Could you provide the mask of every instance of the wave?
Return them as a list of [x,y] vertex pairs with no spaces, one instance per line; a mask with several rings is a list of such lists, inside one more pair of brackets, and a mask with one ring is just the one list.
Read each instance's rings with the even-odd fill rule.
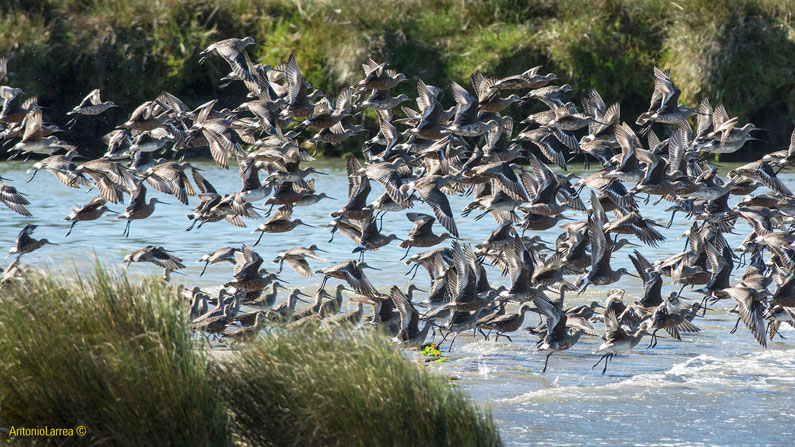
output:
[[696,389],[707,392],[741,388],[765,391],[795,391],[795,349],[770,349],[762,351],[727,357],[718,357],[706,354],[702,354],[674,365],[664,372],[638,374],[616,382],[596,383],[557,386],[557,380],[548,388],[528,392],[515,397],[502,399],[499,402],[514,403],[534,402],[540,400],[565,400],[572,399],[595,400],[613,400],[624,399],[628,393],[635,395],[648,393],[656,393],[665,388]]

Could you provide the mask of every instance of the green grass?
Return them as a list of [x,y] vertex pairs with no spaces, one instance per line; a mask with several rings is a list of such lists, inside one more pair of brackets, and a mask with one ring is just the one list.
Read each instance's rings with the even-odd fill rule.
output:
[[490,416],[477,409],[471,401],[445,379],[431,374],[414,363],[407,361],[388,339],[380,335],[358,331],[343,330],[333,333],[314,331],[299,333],[284,333],[274,331],[243,352],[232,362],[221,362],[219,376],[227,382],[223,389],[231,406],[234,430],[250,445],[345,445],[359,446],[382,445],[487,446],[500,445],[500,439]]
[[[334,332],[310,331],[289,334],[275,327],[253,344],[222,355],[213,354],[200,339],[191,335],[186,305],[176,290],[154,280],[137,283],[98,267],[91,276],[73,279],[56,276],[31,277],[26,283],[3,288],[0,300],[0,378],[0,441],[10,427],[88,427],[86,437],[59,440],[67,445],[166,445],[183,446],[282,445],[422,445],[485,446],[500,445],[499,435],[492,418],[443,377],[429,373],[420,364],[406,359],[390,340],[378,334],[341,329]],[[14,445],[41,445],[41,439],[17,437],[7,440]]]
[[[795,53],[795,7],[790,0],[744,0],[671,2],[666,0],[492,0],[411,0],[403,2],[388,0],[162,0],[154,3],[146,0],[51,0],[40,2],[13,1],[0,9],[0,54],[11,55],[12,84],[39,95],[58,112],[68,110],[93,87],[103,88],[107,97],[129,108],[165,89],[199,103],[211,95],[220,96],[216,83],[229,69],[216,57],[204,66],[198,65],[198,54],[208,43],[228,37],[252,36],[259,42],[252,55],[259,62],[276,64],[294,52],[308,81],[331,94],[363,77],[360,66],[370,55],[377,60],[389,59],[394,68],[432,84],[445,87],[451,79],[468,85],[470,74],[478,70],[491,75],[513,74],[540,64],[574,86],[576,95],[595,87],[608,102],[620,101],[628,122],[647,105],[652,89],[652,66],[670,68],[687,104],[695,107],[704,95],[715,104],[723,100],[729,112],[764,128],[788,127],[795,118],[795,71],[790,55]],[[415,95],[413,82],[403,83],[398,92]],[[353,150],[353,143],[327,151],[331,155]]]
[[[3,291],[4,298],[0,303],[0,352],[4,353],[0,369],[0,427],[75,427],[80,424],[87,428],[86,442],[116,445],[191,445],[202,446],[229,445],[231,439],[225,408],[209,375],[206,356],[202,350],[193,348],[188,319],[182,304],[174,298],[175,294],[154,281],[135,284],[98,268],[93,276],[78,279],[73,283],[50,277],[31,278],[24,286],[16,286]],[[14,442],[26,443],[21,437]]]

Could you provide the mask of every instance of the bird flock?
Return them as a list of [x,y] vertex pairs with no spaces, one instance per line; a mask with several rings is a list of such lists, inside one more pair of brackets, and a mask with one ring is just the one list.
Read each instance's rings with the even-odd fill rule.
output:
[[[541,315],[545,323],[528,329],[539,338],[536,350],[546,353],[544,372],[553,353],[570,349],[584,336],[604,339],[596,351],[604,372],[615,354],[633,349],[647,334],[655,347],[660,329],[679,341],[682,333],[700,332],[694,321],[721,299],[735,304],[739,320],[762,346],[795,317],[795,197],[776,175],[782,169],[795,167],[795,132],[789,147],[721,175],[705,154],[737,152],[759,129],[730,117],[722,104],[714,107],[705,98],[696,109],[679,103],[680,92],[667,72],[654,68],[654,90],[648,110],[635,119],[635,128],[622,119],[619,103],[608,106],[595,89],[575,103],[569,95],[573,88],[537,67],[504,79],[472,73],[471,90],[453,81],[449,85],[455,104],[445,109],[443,89],[409,77],[371,59],[363,66],[364,78],[333,96],[313,87],[303,76],[294,56],[275,66],[253,63],[247,52],[253,37],[217,41],[201,53],[201,62],[219,57],[231,67],[224,84],[242,82],[248,93],[234,109],[218,108],[216,98],[193,109],[168,91],[142,104],[102,140],[108,150],[100,159],[86,159],[74,145],[60,139],[58,126],[44,121],[37,98],[10,86],[1,85],[0,137],[11,158],[36,158],[28,172],[48,171],[67,187],[96,189],[98,194],[63,219],[72,225],[101,219],[111,204],[128,204],[115,218],[127,222],[122,236],[130,235],[132,222],[152,216],[161,200],[146,197],[149,187],[188,206],[190,196],[199,200],[187,215],[191,231],[208,224],[247,227],[246,220],[258,220],[257,239],[211,251],[197,261],[207,266],[226,262],[235,266],[231,278],[214,294],[195,287],[188,291],[195,330],[236,341],[252,340],[266,323],[281,322],[290,330],[311,325],[349,324],[376,327],[409,346],[422,346],[439,337],[451,350],[457,335],[469,331],[498,339],[522,328],[527,310]],[[347,162],[348,201],[331,215],[331,239],[339,233],[353,241],[352,259],[316,270],[309,263],[328,263],[318,245],[286,249],[274,255],[280,270],[271,273],[262,267],[264,259],[254,248],[266,233],[283,233],[308,224],[292,215],[329,197],[316,189],[311,175],[324,173],[300,165],[313,159],[312,147],[336,145],[363,131],[372,135]],[[375,287],[366,276],[365,255],[398,240],[413,279],[421,266],[431,279],[425,302],[414,301],[415,284],[405,292],[394,286]],[[692,221],[684,251],[664,259],[649,260],[637,249],[627,254],[637,272],[610,267],[624,246],[656,246],[666,239],[657,229],[664,225],[642,216],[641,206],[664,201],[672,223],[677,212]],[[185,157],[205,146],[221,168],[238,165],[241,190],[222,194]],[[471,196],[460,215],[494,219],[496,227],[487,239],[475,245],[463,242],[448,196]],[[614,284],[627,274],[643,281],[644,295],[634,302],[624,302],[625,290],[613,288],[599,292],[607,298],[587,305],[565,306],[563,295]],[[23,281],[30,268],[20,262],[21,256],[53,242],[32,237],[37,225],[25,225],[9,254],[18,256],[2,273],[1,283]],[[182,259],[162,246],[149,245],[126,255],[123,263],[150,262],[164,268],[164,278],[185,267]],[[95,90],[68,114],[68,126],[118,107]],[[313,302],[298,288],[286,289],[278,275],[285,263],[303,277],[323,276]],[[383,215],[412,209],[421,201],[433,214],[410,211],[404,215],[415,226],[406,236],[382,233]],[[24,194],[8,183],[1,182],[0,202],[14,212],[31,217]],[[739,247],[730,247],[724,235],[733,232],[739,218],[752,229]],[[503,112],[514,103],[545,109],[516,120]],[[508,279],[508,285],[492,287],[484,266],[495,265]],[[567,164],[580,159],[592,173],[584,177],[568,173]],[[558,226],[561,232],[552,246],[533,233]],[[417,97],[389,92],[403,82],[416,82]],[[682,288],[662,297],[663,277]],[[340,313],[345,291],[357,310]],[[0,60],[0,85],[7,82],[6,60]],[[332,293],[324,289],[328,279],[342,280]],[[699,297],[689,302],[681,295],[687,287]],[[737,283],[731,276],[736,266],[746,270]],[[372,317],[362,324],[364,306],[372,308]],[[374,182],[384,191],[371,202]],[[740,201],[729,207],[733,194]]]

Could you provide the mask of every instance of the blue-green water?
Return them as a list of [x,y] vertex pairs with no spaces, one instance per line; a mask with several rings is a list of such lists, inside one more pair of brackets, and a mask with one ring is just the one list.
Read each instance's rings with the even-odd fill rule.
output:
[[[480,404],[492,411],[507,445],[709,445],[732,446],[792,445],[795,429],[791,421],[792,405],[787,403],[795,388],[795,341],[776,338],[765,351],[744,327],[729,335],[736,317],[728,312],[730,304],[720,304],[696,322],[703,332],[683,335],[681,343],[663,337],[655,349],[647,350],[643,341],[633,352],[616,356],[605,376],[590,367],[599,357],[592,353],[601,340],[586,338],[566,352],[552,355],[547,373],[541,376],[545,353],[535,353],[536,338],[522,330],[512,335],[513,343],[501,339],[498,343],[462,333],[451,353],[444,353],[449,362],[426,366],[450,376]],[[231,280],[232,264],[211,265],[204,276],[198,277],[203,265],[195,263],[202,255],[220,247],[254,243],[259,234],[249,234],[260,222],[248,219],[248,228],[238,228],[222,221],[185,233],[190,222],[186,218],[198,201],[194,197],[186,207],[173,198],[148,189],[148,195],[170,203],[158,206],[151,218],[133,222],[129,239],[122,238],[124,223],[108,213],[97,221],[78,223],[69,238],[63,238],[70,223],[61,221],[73,206],[88,202],[97,192],[67,188],[43,171],[30,183],[25,183],[30,163],[0,163],[0,174],[28,197],[33,218],[25,218],[0,206],[0,249],[11,248],[18,232],[27,222],[40,225],[33,236],[47,238],[61,246],[49,246],[22,258],[27,263],[41,268],[92,270],[94,256],[107,265],[119,265],[127,252],[149,245],[162,245],[184,259],[187,268],[174,280],[209,287]],[[309,260],[314,270],[353,258],[354,244],[340,234],[329,244],[329,213],[344,205],[347,188],[343,161],[329,160],[310,164],[329,175],[315,177],[317,190],[338,198],[295,209],[293,216],[320,228],[301,227],[285,234],[266,234],[256,249],[268,263],[278,251],[295,246],[315,243],[327,251],[326,263]],[[382,291],[395,284],[405,289],[410,281],[404,274],[409,268],[398,260],[404,252],[395,244],[367,254],[366,261],[382,271],[367,270],[368,277]],[[680,215],[670,229],[659,228],[668,239],[657,248],[644,247],[640,250],[652,261],[681,251],[685,242],[677,239],[692,223]],[[569,305],[604,299],[607,288],[625,287],[628,302],[643,291],[637,278],[625,277],[619,283],[605,287],[592,287],[582,296],[567,298]],[[475,221],[455,216],[462,241],[475,244],[484,240],[496,225],[490,217]],[[222,194],[241,188],[236,169],[222,170],[211,164],[199,163],[207,177]],[[389,213],[384,220],[384,231],[404,237],[413,226],[402,213]],[[286,267],[281,276],[293,286],[312,290],[319,285],[321,277],[302,278]],[[668,219],[666,204],[641,206],[643,215],[664,224]],[[150,264],[131,265],[130,275],[160,274],[162,270]],[[736,247],[750,229],[740,221],[734,234],[726,238]],[[613,267],[632,268],[625,249],[615,254]],[[488,268],[490,281],[496,286],[508,282],[495,268]],[[460,211],[470,199],[465,197],[450,197],[453,210]],[[538,233],[546,240],[553,241],[560,230],[554,229]],[[781,173],[786,185],[795,190],[795,175]],[[428,278],[423,271],[416,278],[416,285],[427,289]],[[539,324],[534,314],[528,314],[525,326]],[[374,181],[370,201],[383,191]],[[419,201],[413,211],[431,213]],[[113,210],[123,211],[124,205],[110,205]],[[701,297],[685,292],[684,296],[697,300]],[[675,287],[666,285],[664,295]],[[795,334],[785,328],[784,336]]]

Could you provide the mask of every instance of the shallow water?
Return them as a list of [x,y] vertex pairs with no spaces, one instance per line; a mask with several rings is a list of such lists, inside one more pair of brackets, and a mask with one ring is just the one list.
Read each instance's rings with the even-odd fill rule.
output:
[[[447,363],[428,363],[428,367],[458,379],[455,383],[471,394],[474,400],[492,411],[507,445],[681,445],[792,445],[795,429],[790,420],[792,405],[786,403],[795,389],[795,332],[783,329],[787,340],[775,339],[765,351],[742,325],[735,335],[728,334],[737,317],[728,312],[730,305],[719,304],[702,319],[694,321],[703,331],[697,334],[684,334],[681,343],[662,336],[656,348],[647,351],[644,339],[632,353],[616,355],[605,376],[590,367],[599,357],[593,353],[600,340],[585,337],[567,352],[552,355],[546,375],[541,375],[545,354],[535,352],[535,338],[522,329],[511,335],[513,340],[487,341],[462,333],[450,354],[443,350]],[[248,219],[248,228],[238,228],[221,221],[186,233],[189,222],[185,217],[198,201],[194,197],[186,207],[173,198],[148,189],[148,195],[170,203],[158,206],[152,218],[132,223],[130,238],[121,237],[125,221],[115,221],[110,213],[96,221],[78,223],[69,238],[63,238],[70,223],[61,221],[73,206],[88,202],[96,193],[65,187],[47,172],[40,172],[31,183],[25,183],[31,162],[0,163],[0,174],[28,197],[33,218],[21,217],[0,205],[0,249],[11,248],[18,232],[27,222],[40,224],[33,236],[61,243],[24,256],[25,262],[38,267],[86,271],[93,269],[93,256],[107,265],[118,266],[126,253],[148,245],[162,245],[184,259],[186,277],[174,276],[177,281],[204,286],[214,286],[231,279],[231,264],[211,265],[203,277],[198,277],[202,265],[194,262],[202,255],[220,247],[254,243],[259,234],[249,234],[259,222]],[[255,249],[268,262],[282,249],[315,243],[327,251],[325,263],[309,260],[313,270],[354,258],[352,242],[340,234],[329,244],[328,214],[344,205],[347,189],[343,160],[323,160],[310,164],[328,175],[315,175],[317,189],[337,198],[294,210],[294,216],[322,229],[300,227],[286,234],[266,234]],[[383,270],[366,272],[371,281],[383,291],[394,284],[404,289],[409,284],[408,267],[398,260],[404,252],[394,243],[365,257],[368,263]],[[680,214],[670,229],[658,229],[668,238],[658,247],[638,248],[652,261],[681,251],[686,241],[677,239],[691,224]],[[627,289],[627,302],[642,292],[642,285],[637,278],[627,277],[612,286],[592,287],[581,297],[566,297],[569,305],[604,300],[607,288],[619,287]],[[476,244],[484,240],[496,225],[490,216],[476,222],[471,218],[455,217],[463,242]],[[240,188],[236,169],[225,171],[210,163],[199,163],[205,176],[223,194]],[[389,213],[384,220],[384,229],[404,237],[413,226],[402,213]],[[287,266],[281,275],[293,287],[308,287],[310,292],[319,285],[321,277],[301,278]],[[640,206],[644,216],[665,224],[669,217],[664,204]],[[160,274],[162,270],[150,264],[131,265],[130,275]],[[613,268],[625,267],[634,272],[625,248],[614,256]],[[739,221],[734,235],[728,235],[729,242],[736,247],[750,229]],[[508,282],[495,268],[488,268],[490,281],[496,286]],[[453,210],[461,210],[470,198],[450,197]],[[415,277],[418,287],[428,288],[428,276],[423,271]],[[554,241],[559,229],[538,232],[546,241]],[[795,189],[795,175],[780,174],[790,189]],[[425,204],[417,202],[414,211],[432,214]],[[527,314],[525,326],[538,324],[535,314]],[[383,191],[374,181],[370,201]],[[701,297],[685,291],[684,296],[695,300]],[[110,205],[113,210],[123,211],[124,205]],[[664,294],[679,287],[665,285]]]

